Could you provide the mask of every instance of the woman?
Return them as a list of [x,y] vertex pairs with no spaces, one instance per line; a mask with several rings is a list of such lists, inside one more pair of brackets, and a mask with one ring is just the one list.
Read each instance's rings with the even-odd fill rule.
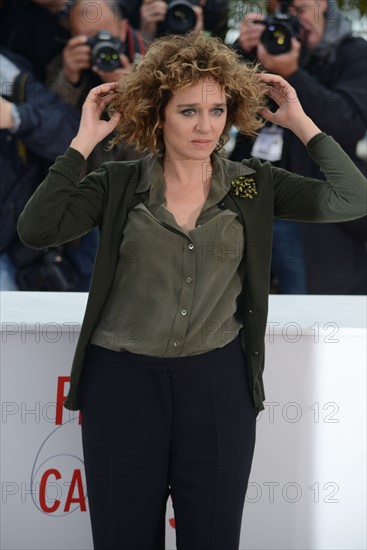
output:
[[[171,492],[175,514],[177,547],[181,550],[236,550],[239,546],[243,507],[254,447],[256,414],[263,408],[264,393],[262,379],[270,268],[271,232],[273,217],[312,221],[341,221],[365,215],[366,181],[341,148],[305,115],[291,86],[279,76],[264,74],[239,62],[236,54],[216,39],[194,34],[157,39],[144,57],[119,84],[104,84],[91,91],[84,105],[79,131],[65,155],[60,156],[25,208],[17,224],[21,238],[30,246],[43,247],[77,238],[98,224],[101,237],[89,298],[72,370],[70,390],[64,406],[72,410],[83,410],[82,434],[92,528],[95,549],[163,550],[164,546],[166,500]],[[302,178],[253,159],[239,163],[230,162],[216,153],[232,124],[252,136],[262,124],[261,117],[294,131],[327,177],[327,182]],[[153,151],[146,159],[108,164],[79,181],[86,159],[98,142],[116,128],[116,139]],[[280,106],[274,114],[265,107],[266,95]],[[100,119],[103,109],[114,107],[109,122]]]

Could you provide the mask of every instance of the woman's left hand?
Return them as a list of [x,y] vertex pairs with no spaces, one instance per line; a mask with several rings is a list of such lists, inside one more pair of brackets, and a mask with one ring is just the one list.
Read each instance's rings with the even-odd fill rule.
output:
[[305,144],[313,137],[321,131],[305,113],[301,105],[295,90],[285,79],[278,75],[260,73],[259,77],[264,83],[268,84],[268,95],[279,106],[275,113],[266,108],[259,111],[259,114],[265,119],[279,126],[290,129]]

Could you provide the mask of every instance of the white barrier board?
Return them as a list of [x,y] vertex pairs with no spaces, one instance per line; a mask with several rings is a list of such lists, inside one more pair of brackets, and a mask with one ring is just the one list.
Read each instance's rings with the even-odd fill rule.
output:
[[[266,338],[265,409],[258,417],[256,450],[245,503],[240,550],[361,550],[367,548],[366,533],[366,297],[302,296],[272,296]],[[84,293],[46,293],[2,292],[1,300],[1,549],[6,550],[91,550],[92,546],[84,472],[78,412],[67,411],[62,405],[67,390],[71,363],[87,298]],[[176,549],[173,509],[169,498],[166,517],[166,549]]]

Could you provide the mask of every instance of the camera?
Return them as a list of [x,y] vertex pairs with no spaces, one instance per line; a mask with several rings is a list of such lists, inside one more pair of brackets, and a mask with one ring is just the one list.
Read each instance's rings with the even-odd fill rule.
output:
[[264,20],[254,22],[257,23],[265,24],[266,27],[261,36],[261,41],[268,52],[273,55],[278,55],[290,51],[291,47],[291,39],[294,37],[299,40],[300,38],[301,24],[298,18],[289,12],[289,8],[292,3],[292,0],[281,0],[279,9],[275,10],[274,15],[268,17]]
[[111,35],[110,31],[102,30],[96,35],[88,39],[87,42],[91,49],[92,64],[97,66],[101,71],[111,72],[121,66],[119,55],[123,52],[123,44],[119,39]]
[[168,7],[165,20],[158,28],[158,34],[185,34],[195,27],[197,18],[192,6],[197,6],[199,1],[194,1],[192,2],[184,0],[174,0],[168,2]]

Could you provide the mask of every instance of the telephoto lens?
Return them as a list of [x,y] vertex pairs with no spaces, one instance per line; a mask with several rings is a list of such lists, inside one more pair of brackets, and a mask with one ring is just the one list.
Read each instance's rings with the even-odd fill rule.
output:
[[92,52],[91,53],[92,61],[93,65],[97,66],[100,70],[107,72],[111,72],[121,66],[120,59],[120,53],[123,53],[123,46],[121,41],[117,38],[111,35],[110,31],[101,30],[97,35],[87,40],[87,44],[91,47]]
[[292,0],[282,0],[279,9],[275,10],[274,15],[270,16],[263,20],[257,20],[253,22],[256,23],[265,25],[265,29],[261,36],[261,41],[268,52],[273,55],[279,55],[287,52],[291,50],[292,36],[299,40],[301,29],[301,24],[298,18],[289,11],[289,9],[292,3]]
[[262,34],[261,40],[264,45],[266,49],[270,54],[277,55],[288,52],[291,48],[291,39],[293,35],[292,30],[286,23],[282,22],[275,22],[268,22],[267,27]]
[[160,34],[184,34],[194,29],[197,19],[195,11],[193,9],[193,5],[197,5],[196,2],[191,2],[184,0],[174,0],[169,2],[165,20],[159,31]]

